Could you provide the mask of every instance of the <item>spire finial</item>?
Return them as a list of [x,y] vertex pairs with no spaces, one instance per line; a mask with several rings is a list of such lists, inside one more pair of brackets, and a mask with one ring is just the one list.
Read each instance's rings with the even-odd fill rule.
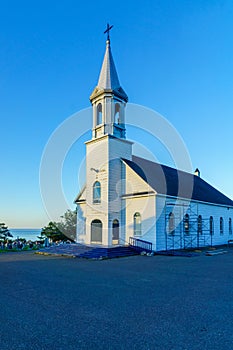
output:
[[111,42],[110,41],[110,37],[109,33],[110,31],[113,27],[113,25],[110,26],[108,22],[107,24],[107,28],[104,32],[105,35],[107,32],[107,41]]

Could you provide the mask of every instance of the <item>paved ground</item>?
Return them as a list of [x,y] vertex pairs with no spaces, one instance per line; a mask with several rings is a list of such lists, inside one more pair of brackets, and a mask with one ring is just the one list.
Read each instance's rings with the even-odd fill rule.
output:
[[228,254],[209,257],[203,255],[191,258],[158,256],[152,257],[134,257],[100,261],[95,261],[41,256],[30,253],[12,253],[0,255],[0,350],[31,349],[49,350],[92,349],[167,349],[199,349],[222,350],[233,349],[233,249]]

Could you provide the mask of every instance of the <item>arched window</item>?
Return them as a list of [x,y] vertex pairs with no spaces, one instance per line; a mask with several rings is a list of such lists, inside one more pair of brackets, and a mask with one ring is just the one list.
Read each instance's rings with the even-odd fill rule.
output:
[[210,235],[213,235],[214,233],[214,227],[213,216],[210,216],[209,223],[209,227]]
[[223,235],[224,231],[224,222],[222,217],[220,217],[220,234]]
[[201,236],[202,232],[202,217],[200,214],[198,217],[198,234],[200,234]]
[[97,125],[103,124],[102,123],[102,105],[100,102],[97,107]]
[[141,236],[141,214],[137,212],[134,215],[134,235],[137,236]]
[[174,213],[170,212],[169,215],[169,234],[174,235],[175,233],[175,218]]
[[184,230],[185,234],[189,234],[190,230],[189,216],[187,213],[184,218]]
[[232,220],[233,219],[229,218],[229,235],[232,235]]
[[115,105],[115,114],[114,121],[116,124],[120,124],[120,105],[121,104],[117,103]]
[[93,186],[93,203],[100,203],[101,201],[101,185],[99,181],[96,181]]

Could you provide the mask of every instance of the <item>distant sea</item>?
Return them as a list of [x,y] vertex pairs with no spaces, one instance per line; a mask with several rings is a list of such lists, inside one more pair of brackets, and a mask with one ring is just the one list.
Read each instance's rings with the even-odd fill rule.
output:
[[39,237],[41,233],[41,229],[30,229],[26,228],[28,229],[9,229],[10,232],[13,236],[13,238],[11,239],[24,238],[28,241],[29,240],[34,241],[38,240],[38,235]]

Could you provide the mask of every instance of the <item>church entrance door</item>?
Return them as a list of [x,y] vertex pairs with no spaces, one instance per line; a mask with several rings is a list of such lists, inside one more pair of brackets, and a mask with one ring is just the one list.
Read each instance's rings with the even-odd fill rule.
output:
[[114,221],[113,219],[112,230],[112,244],[119,244],[119,222],[116,218]]
[[102,223],[101,221],[96,219],[97,220],[93,220],[91,224],[91,243],[97,243],[101,244],[102,242]]

